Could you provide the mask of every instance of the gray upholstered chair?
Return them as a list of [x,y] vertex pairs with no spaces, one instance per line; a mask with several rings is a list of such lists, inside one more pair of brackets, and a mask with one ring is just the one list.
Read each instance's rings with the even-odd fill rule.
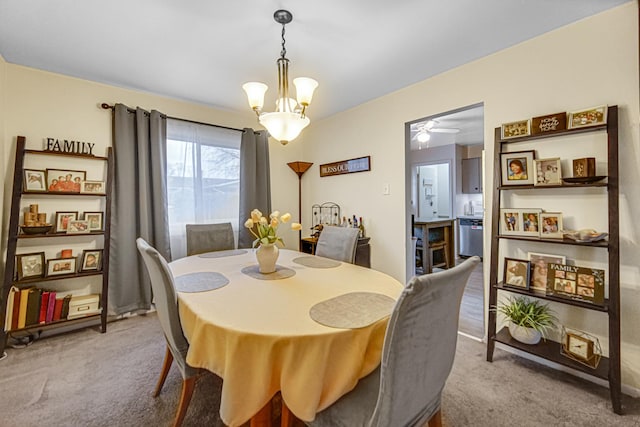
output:
[[321,232],[316,245],[315,254],[316,255],[354,264],[355,256],[359,233],[359,229],[355,228],[340,227],[334,226],[325,226]]
[[229,250],[235,249],[235,244],[233,231],[231,223],[220,223],[216,224],[186,224],[187,257],[188,256],[214,251]]
[[159,395],[173,361],[175,360],[183,379],[180,400],[174,421],[174,427],[180,426],[184,418],[194,390],[198,369],[189,366],[186,362],[186,356],[189,345],[183,334],[178,311],[177,299],[172,274],[164,257],[143,239],[139,237],[136,241],[138,249],[142,256],[150,277],[157,313],[166,340],[167,348],[161,374],[153,394],[154,398]]
[[372,373],[359,381],[355,388],[332,405],[316,415],[315,420],[307,424],[314,427],[400,427],[421,426],[428,422],[430,427],[441,426],[441,394],[452,367],[456,350],[459,308],[464,289],[470,274],[479,262],[479,257],[472,257],[454,268],[440,272],[414,277],[410,280],[397,301],[390,318],[384,341],[381,365]]

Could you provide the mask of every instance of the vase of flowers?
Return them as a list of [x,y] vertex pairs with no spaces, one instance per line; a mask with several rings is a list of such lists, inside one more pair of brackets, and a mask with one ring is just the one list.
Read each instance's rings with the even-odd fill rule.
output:
[[[256,256],[259,266],[259,271],[264,274],[276,272],[276,264],[279,253],[278,245],[284,247],[284,241],[277,235],[277,231],[280,224],[288,222],[291,218],[291,214],[285,213],[281,217],[279,211],[275,211],[269,215],[269,219],[263,216],[259,210],[255,209],[251,212],[251,217],[246,221],[244,225],[251,233],[256,238],[253,243],[253,248],[257,247]],[[300,230],[302,226],[298,223],[291,223],[291,229],[296,230]]]

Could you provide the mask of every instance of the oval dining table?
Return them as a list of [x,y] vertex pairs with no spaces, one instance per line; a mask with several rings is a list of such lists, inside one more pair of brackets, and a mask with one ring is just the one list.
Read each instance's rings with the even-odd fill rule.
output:
[[[253,421],[279,391],[282,397],[283,419],[288,411],[303,422],[313,420],[316,413],[324,409],[354,388],[359,379],[369,374],[379,365],[386,326],[395,301],[403,290],[403,284],[386,274],[371,269],[285,249],[280,250],[276,273],[260,274],[253,249],[239,249],[189,256],[170,263],[178,292],[179,313],[184,334],[190,345],[186,360],[189,365],[211,371],[223,379],[220,406],[220,417],[225,424],[232,427]],[[377,313],[367,313],[372,301],[362,296],[388,300],[389,304],[377,307]],[[330,320],[312,318],[312,313],[328,315]],[[340,303],[347,297],[351,306]],[[338,325],[333,324],[332,314],[337,317]],[[328,308],[329,312],[319,313]]]

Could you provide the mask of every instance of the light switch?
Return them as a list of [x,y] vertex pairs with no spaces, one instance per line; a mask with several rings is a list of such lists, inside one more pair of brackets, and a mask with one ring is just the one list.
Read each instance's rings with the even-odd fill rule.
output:
[[383,195],[390,195],[390,184],[384,184],[383,187]]

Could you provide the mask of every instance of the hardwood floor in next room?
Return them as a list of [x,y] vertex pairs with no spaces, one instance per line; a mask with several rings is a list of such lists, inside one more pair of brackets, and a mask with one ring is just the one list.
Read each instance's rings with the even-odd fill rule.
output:
[[[470,277],[464,292],[461,304],[459,322],[459,331],[482,340],[484,333],[484,319],[483,276],[483,264],[481,261],[474,270]],[[457,263],[461,262],[465,259],[457,259]]]

